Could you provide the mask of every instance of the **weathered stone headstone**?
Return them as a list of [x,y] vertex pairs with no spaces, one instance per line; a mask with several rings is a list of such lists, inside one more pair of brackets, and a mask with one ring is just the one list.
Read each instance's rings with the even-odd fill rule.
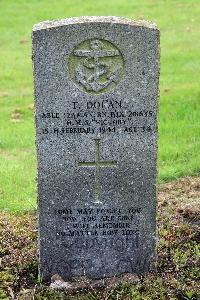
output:
[[156,240],[156,180],[158,85],[159,71],[159,31],[154,24],[144,21],[137,22],[115,17],[84,17],[41,23],[34,26],[33,33],[33,54],[35,89],[35,109],[37,141],[38,175],[40,270],[42,277],[47,280],[56,273],[66,280],[74,276],[85,275],[94,279],[129,273],[141,273],[153,269],[155,264]]

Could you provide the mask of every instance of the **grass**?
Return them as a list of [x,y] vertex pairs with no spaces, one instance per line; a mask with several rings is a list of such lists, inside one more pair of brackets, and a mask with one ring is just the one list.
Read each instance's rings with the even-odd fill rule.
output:
[[36,192],[35,187],[36,165],[34,141],[33,96],[33,88],[31,54],[31,32],[33,24],[48,19],[54,19],[85,15],[115,15],[138,19],[144,18],[155,21],[161,30],[161,67],[160,90],[159,143],[159,181],[166,181],[186,175],[193,175],[200,172],[200,112],[199,108],[200,102],[200,69],[199,50],[200,46],[199,27],[200,3],[196,0],[145,0],[141,1],[131,0],[53,0],[0,0],[0,7],[0,88],[0,193],[0,209],[15,211],[33,209],[36,205]]

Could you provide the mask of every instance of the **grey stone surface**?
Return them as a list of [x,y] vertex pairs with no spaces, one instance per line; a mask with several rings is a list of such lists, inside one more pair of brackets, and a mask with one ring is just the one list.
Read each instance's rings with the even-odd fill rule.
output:
[[86,276],[93,279],[115,276],[125,273],[139,274],[154,269],[156,253],[156,182],[158,89],[159,67],[159,31],[154,24],[144,21],[132,21],[115,17],[86,17],[39,23],[33,27],[33,57],[35,92],[36,146],[37,144],[39,219],[40,273],[45,280],[49,280],[55,273],[65,280],[78,276]]

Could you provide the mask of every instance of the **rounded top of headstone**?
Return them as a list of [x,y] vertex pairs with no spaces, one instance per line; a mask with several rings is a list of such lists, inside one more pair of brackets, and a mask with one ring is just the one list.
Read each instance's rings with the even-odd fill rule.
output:
[[50,21],[48,20],[34,25],[33,27],[33,31],[35,31],[49,29],[57,27],[61,27],[63,26],[76,24],[89,23],[101,23],[122,24],[126,24],[132,26],[137,26],[149,28],[158,30],[158,29],[155,23],[150,21],[142,20],[138,20],[136,21],[125,18],[113,16],[85,16],[83,17],[74,17],[65,19],[55,20]]

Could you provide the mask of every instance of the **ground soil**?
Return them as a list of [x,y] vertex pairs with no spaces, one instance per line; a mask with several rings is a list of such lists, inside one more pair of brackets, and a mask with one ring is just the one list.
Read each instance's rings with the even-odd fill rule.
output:
[[71,299],[122,300],[137,299],[178,299],[182,300],[193,299],[191,300],[200,299],[199,288],[200,277],[199,279],[200,270],[199,266],[200,250],[200,177],[187,177],[171,182],[160,185],[158,189],[158,234],[159,238],[158,253],[157,273],[138,277],[134,284],[127,280],[122,283],[113,284],[113,286],[95,288],[91,286],[87,288],[83,284],[82,288],[75,292],[51,290],[48,285],[44,285],[38,277],[37,248],[37,222],[36,211],[18,214],[12,214],[8,212],[0,212],[0,299]]

